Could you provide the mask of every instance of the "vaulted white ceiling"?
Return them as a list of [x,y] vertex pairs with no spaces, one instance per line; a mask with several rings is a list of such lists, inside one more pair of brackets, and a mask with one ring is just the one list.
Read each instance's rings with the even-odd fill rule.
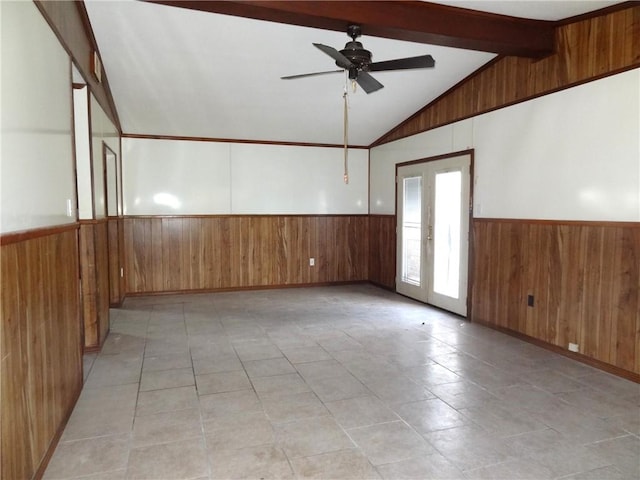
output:
[[[367,36],[366,29],[360,40],[377,61],[430,54],[436,59],[436,68],[374,73],[374,77],[384,85],[383,89],[368,95],[358,87],[355,94],[342,73],[292,80],[281,80],[280,76],[336,69],[331,58],[312,46],[313,41],[341,49],[349,39],[346,33],[269,22],[137,1],[89,1],[85,2],[124,133],[264,141],[341,144],[343,140],[343,92],[348,86],[349,114],[349,145],[368,145],[493,58],[496,54]],[[436,2],[521,17],[557,20],[618,3],[611,1],[467,1]]]

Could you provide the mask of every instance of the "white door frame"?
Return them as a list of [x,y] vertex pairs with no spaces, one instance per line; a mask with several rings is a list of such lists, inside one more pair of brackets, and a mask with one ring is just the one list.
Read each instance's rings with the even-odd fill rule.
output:
[[[396,164],[396,292],[423,302],[428,303],[467,317],[470,313],[472,245],[471,239],[473,192],[473,170],[474,150],[465,150],[447,154]],[[421,248],[421,286],[414,286],[401,280],[402,257],[401,244],[402,240],[402,210],[399,197],[402,185],[400,175],[404,178],[423,174],[431,164],[437,168],[442,166],[445,171],[450,169],[446,165],[448,159],[455,159],[460,157],[468,157],[468,184],[463,184],[463,189],[468,191],[468,205],[461,205],[462,216],[468,232],[467,242],[462,239],[461,261],[466,261],[466,269],[462,268],[461,274],[464,291],[459,292],[460,299],[452,302],[446,296],[433,292],[432,280],[433,272],[433,265],[425,264],[428,260],[433,246],[431,241],[426,238],[434,233],[427,231],[433,212],[429,211],[433,206],[433,198],[423,198],[427,195],[433,196],[433,192],[429,191],[423,178],[422,219],[423,226]]]

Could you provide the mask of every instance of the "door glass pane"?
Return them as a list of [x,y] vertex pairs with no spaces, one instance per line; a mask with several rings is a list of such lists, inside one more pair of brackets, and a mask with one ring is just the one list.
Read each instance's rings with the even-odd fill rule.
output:
[[434,269],[433,288],[435,292],[454,298],[459,298],[460,253],[461,217],[461,198],[462,176],[460,171],[451,171],[453,172],[437,173],[435,177],[434,240]]
[[403,186],[404,196],[403,200],[402,249],[402,281],[408,283],[418,286],[421,284],[421,246],[422,192],[422,176],[403,178]]

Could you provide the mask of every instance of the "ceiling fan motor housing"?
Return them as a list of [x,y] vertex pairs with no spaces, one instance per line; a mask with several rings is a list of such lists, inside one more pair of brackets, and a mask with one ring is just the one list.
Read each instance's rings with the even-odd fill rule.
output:
[[366,71],[371,63],[372,56],[371,52],[363,48],[362,43],[357,41],[351,41],[346,44],[344,49],[340,51],[342,55],[351,61],[351,63],[357,66],[359,70],[364,70]]

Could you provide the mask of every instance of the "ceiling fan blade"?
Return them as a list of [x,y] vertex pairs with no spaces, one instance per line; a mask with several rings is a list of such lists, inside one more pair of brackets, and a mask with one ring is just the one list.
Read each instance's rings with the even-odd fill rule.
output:
[[321,75],[327,74],[344,72],[344,69],[339,69],[341,70],[337,70],[318,72],[304,74],[300,74],[288,76],[281,77],[281,79],[294,79],[307,77]]
[[430,68],[435,66],[435,61],[431,55],[424,55],[422,56],[412,57],[372,63],[369,67],[369,71],[381,71],[396,70],[409,69]]
[[313,43],[313,45],[331,57],[335,60],[337,65],[342,68],[347,69],[353,65],[351,61],[334,48],[332,47],[317,43]]
[[364,91],[368,94],[376,91],[383,88],[384,86],[374,78],[366,72],[360,71],[358,74],[356,81]]

